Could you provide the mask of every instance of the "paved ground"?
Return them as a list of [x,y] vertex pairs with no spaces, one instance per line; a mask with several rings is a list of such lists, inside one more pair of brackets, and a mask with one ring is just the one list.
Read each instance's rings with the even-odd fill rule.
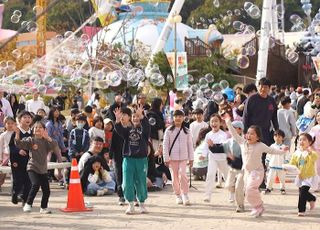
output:
[[85,200],[91,202],[94,206],[94,211],[86,213],[77,213],[67,214],[58,210],[66,206],[66,201],[67,191],[59,188],[54,184],[51,185],[52,190],[49,205],[53,209],[53,214],[49,215],[39,215],[39,200],[41,194],[38,194],[34,204],[33,212],[28,214],[23,213],[21,207],[12,205],[8,193],[10,184],[6,183],[0,195],[0,229],[94,229],[176,229],[221,229],[225,230],[230,229],[236,229],[238,230],[251,228],[256,229],[260,228],[265,229],[288,229],[292,230],[297,229],[320,230],[320,208],[317,207],[316,210],[305,217],[297,217],[296,202],[297,204],[297,190],[293,184],[289,184],[287,190],[288,194],[284,196],[279,194],[277,190],[272,192],[272,194],[263,196],[266,208],[264,216],[260,218],[253,218],[248,216],[249,210],[244,213],[235,213],[235,207],[227,201],[227,191],[223,189],[217,189],[213,195],[211,204],[207,204],[202,202],[204,187],[204,182],[194,182],[194,186],[199,190],[191,189],[190,194],[192,205],[188,207],[176,205],[171,187],[167,187],[164,191],[149,193],[149,197],[147,205],[150,214],[127,216],[124,213],[126,207],[121,207],[117,205],[117,196],[101,197],[85,197]]

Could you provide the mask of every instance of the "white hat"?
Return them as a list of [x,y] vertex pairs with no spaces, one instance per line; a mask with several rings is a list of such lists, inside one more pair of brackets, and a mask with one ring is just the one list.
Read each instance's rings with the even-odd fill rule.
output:
[[113,123],[113,122],[110,118],[106,118],[103,120],[104,124],[108,124],[109,122]]

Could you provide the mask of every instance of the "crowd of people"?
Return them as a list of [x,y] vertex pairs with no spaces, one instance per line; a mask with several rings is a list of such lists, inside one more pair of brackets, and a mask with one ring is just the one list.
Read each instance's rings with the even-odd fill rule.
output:
[[[122,94],[116,93],[112,104],[108,106],[101,106],[102,97],[98,89],[94,91],[86,105],[80,91],[74,96],[69,118],[65,118],[60,112],[66,108],[65,102],[67,98],[62,92],[46,106],[37,91],[29,101],[24,96],[11,94],[5,96],[4,92],[0,92],[1,123],[5,130],[0,136],[0,164],[4,166],[9,165],[12,170],[12,195],[11,200],[13,204],[22,203],[24,212],[31,212],[34,199],[40,187],[42,188],[41,213],[49,213],[48,204],[50,193],[49,181],[58,180],[64,187],[61,172],[47,170],[47,161],[70,161],[74,157],[77,161],[81,179],[82,191],[89,196],[102,196],[117,193],[119,205],[124,205],[128,202],[127,214],[133,214],[137,205],[141,214],[147,212],[145,202],[150,191],[160,191],[166,186],[172,185],[176,204],[190,205],[188,170],[192,175],[194,180],[204,180],[205,184],[204,202],[210,202],[214,187],[221,188],[223,183],[228,190],[229,201],[236,203],[236,212],[245,212],[245,198],[252,209],[250,216],[260,217],[265,212],[261,194],[274,193],[273,182],[277,176],[280,181],[279,195],[286,195],[285,177],[288,171],[297,174],[295,182],[299,189],[298,208],[298,216],[306,216],[306,205],[309,201],[311,211],[315,208],[316,197],[309,190],[320,192],[320,93],[320,89],[312,90],[301,88],[272,86],[268,79],[262,78],[258,85],[248,84],[243,87],[236,87],[232,93],[225,94],[222,103],[210,100],[206,106],[198,105],[194,108],[191,99],[180,98],[176,89],[171,90],[167,99],[155,98],[148,104],[146,95],[140,93],[133,98],[128,89]],[[0,187],[4,182],[6,175],[0,173]]]

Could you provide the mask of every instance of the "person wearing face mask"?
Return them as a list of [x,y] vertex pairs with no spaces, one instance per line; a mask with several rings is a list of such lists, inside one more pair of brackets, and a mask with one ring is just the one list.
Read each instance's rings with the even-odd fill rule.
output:
[[84,152],[88,151],[90,144],[90,139],[88,131],[84,128],[84,127],[86,123],[86,116],[82,115],[78,115],[76,118],[76,128],[72,129],[69,136],[69,142],[68,140],[69,146],[69,158],[76,158],[78,162]]

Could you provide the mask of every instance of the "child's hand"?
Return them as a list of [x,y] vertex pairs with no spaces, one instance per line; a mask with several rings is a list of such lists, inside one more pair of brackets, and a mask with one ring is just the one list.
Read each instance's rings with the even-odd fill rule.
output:
[[285,151],[289,151],[290,150],[288,146],[286,146],[281,150]]
[[19,152],[19,155],[24,156],[28,155],[27,154],[27,152],[21,149]]
[[226,122],[230,121],[231,119],[230,115],[228,114],[230,113],[225,113],[221,115],[221,118]]
[[214,144],[212,140],[208,139],[207,142],[207,144],[210,146],[208,147],[212,147]]
[[143,112],[144,110],[142,105],[138,105],[137,110],[136,108],[136,113],[140,118],[141,120],[143,117]]
[[199,155],[199,160],[203,161],[204,159],[205,161],[205,157],[201,155],[200,157]]
[[121,112],[120,108],[115,108],[115,110],[113,111],[115,115],[117,121],[120,121],[121,117]]
[[233,155],[229,153],[227,154],[227,158],[228,158],[232,160],[234,160],[235,159]]

